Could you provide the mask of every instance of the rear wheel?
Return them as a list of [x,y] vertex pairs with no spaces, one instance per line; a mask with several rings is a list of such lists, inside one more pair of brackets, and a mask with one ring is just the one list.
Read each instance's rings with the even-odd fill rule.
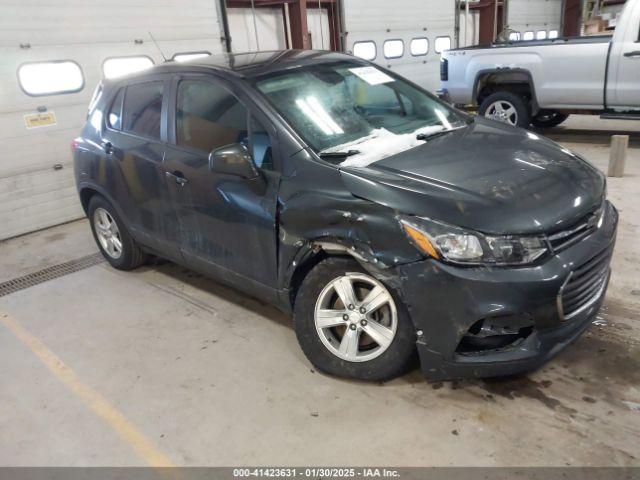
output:
[[549,128],[554,127],[560,124],[568,118],[568,115],[554,110],[541,110],[537,115],[532,118],[531,122],[535,127],[542,128]]
[[93,236],[103,256],[113,267],[123,270],[131,270],[143,264],[146,258],[145,254],[128,232],[123,222],[111,204],[100,195],[95,195],[90,199],[88,211]]
[[530,123],[530,118],[529,107],[525,99],[513,93],[505,91],[501,91],[492,94],[485,98],[480,105],[478,113],[482,116],[489,118],[514,126],[518,126],[524,128],[528,127]]
[[402,374],[410,367],[415,356],[415,336],[411,322],[405,308],[393,291],[367,272],[353,259],[336,257],[327,259],[317,265],[305,278],[296,298],[294,313],[295,332],[302,349],[309,360],[320,370],[337,376],[369,380],[386,380]]

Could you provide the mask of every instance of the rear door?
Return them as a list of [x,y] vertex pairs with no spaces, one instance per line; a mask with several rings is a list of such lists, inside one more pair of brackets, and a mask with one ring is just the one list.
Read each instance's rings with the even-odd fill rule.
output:
[[[222,80],[210,76],[186,75],[174,79],[169,126],[171,143],[167,148],[165,161],[166,179],[171,192],[181,229],[181,246],[184,257],[191,263],[218,276],[236,274],[270,286],[276,285],[276,202],[280,175],[275,165],[278,156],[274,128],[259,111],[252,109],[239,91]],[[238,142],[248,147],[261,174],[260,179],[249,179],[212,172],[209,167],[209,153],[217,148]]]
[[619,19],[610,52],[607,85],[607,106],[627,110],[640,110],[640,2],[629,2]]
[[170,85],[170,76],[155,76],[124,85],[118,91],[111,102],[105,118],[106,125],[101,143],[105,167],[104,171],[95,173],[97,182],[103,186],[124,212],[134,236],[144,244],[159,250],[171,257],[178,249],[178,232],[176,215],[172,207],[170,194],[165,181],[163,164],[165,152],[166,123],[161,120],[166,116],[168,105],[167,91]]

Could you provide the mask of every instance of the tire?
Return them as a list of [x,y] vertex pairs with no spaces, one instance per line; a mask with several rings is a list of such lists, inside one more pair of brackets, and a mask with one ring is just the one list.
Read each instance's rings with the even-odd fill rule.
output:
[[[317,264],[305,277],[296,297],[294,308],[294,327],[299,344],[309,361],[320,371],[340,377],[373,381],[389,380],[406,372],[416,361],[415,332],[406,308],[394,290],[383,284],[369,274],[353,258],[331,257]],[[353,309],[344,308],[343,295],[338,295],[334,287],[338,280],[352,282],[356,302]],[[332,327],[316,327],[316,307],[325,311],[340,312],[330,318],[337,326]],[[376,287],[378,308],[372,303],[365,303],[366,295]],[[355,345],[355,349],[340,353],[340,347],[347,338],[356,340],[345,344]],[[372,306],[371,311],[365,313],[359,308],[368,304]],[[368,332],[383,340],[378,344]],[[344,314],[351,317],[345,321]]]
[[[88,215],[94,239],[100,251],[106,260],[115,268],[121,270],[132,270],[143,264],[146,259],[146,255],[131,236],[127,230],[124,223],[113,206],[103,197],[99,195],[94,195],[89,202]],[[118,240],[117,244],[113,239]],[[119,243],[120,247],[116,248]]]
[[541,110],[538,114],[531,119],[532,125],[538,128],[551,128],[556,126],[560,124],[567,119],[569,115],[553,110]]
[[525,128],[529,126],[531,120],[530,117],[529,105],[523,98],[513,93],[504,91],[491,94],[482,101],[478,111],[479,115],[499,121],[514,126]]

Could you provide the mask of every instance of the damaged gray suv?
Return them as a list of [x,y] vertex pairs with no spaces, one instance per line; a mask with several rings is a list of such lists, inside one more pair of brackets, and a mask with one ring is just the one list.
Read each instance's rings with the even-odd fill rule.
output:
[[418,359],[426,378],[437,379],[507,375],[534,369],[558,353],[587,328],[600,308],[608,282],[618,214],[606,197],[605,176],[576,154],[534,133],[457,111],[407,80],[373,64],[344,54],[310,51],[280,51],[206,57],[181,64],[170,62],[134,75],[102,82],[95,92],[83,132],[73,143],[77,187],[97,243],[107,261],[120,270],[136,268],[150,253],[190,267],[293,313],[296,335],[306,356],[319,370],[344,377],[385,380],[403,373]]

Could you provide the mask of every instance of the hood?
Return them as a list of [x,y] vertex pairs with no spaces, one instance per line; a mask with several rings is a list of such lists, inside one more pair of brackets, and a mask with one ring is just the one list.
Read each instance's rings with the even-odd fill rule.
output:
[[406,214],[419,215],[490,234],[547,233],[563,229],[598,207],[603,199],[605,179],[599,171],[570,151],[539,135],[490,120],[477,117],[468,127],[436,137],[419,146],[388,157],[363,167],[341,167],[340,172],[346,187],[355,195],[390,207]]

